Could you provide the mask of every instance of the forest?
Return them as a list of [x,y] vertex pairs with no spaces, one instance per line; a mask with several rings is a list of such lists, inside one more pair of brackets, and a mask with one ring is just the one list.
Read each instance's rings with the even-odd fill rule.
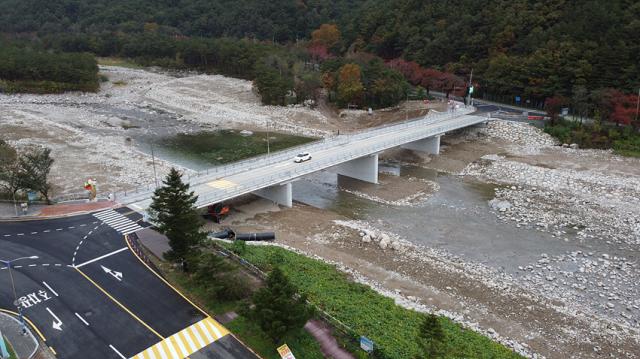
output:
[[0,93],[4,92],[11,93],[19,92],[56,93],[67,91],[95,91],[99,88],[98,73],[98,65],[93,55],[80,53],[55,53],[7,44],[0,41]]
[[297,103],[315,96],[317,88],[323,87],[336,104],[378,107],[397,103],[413,85],[413,95],[422,88],[463,94],[473,71],[474,96],[541,109],[550,97],[559,96],[569,99],[567,105],[573,109],[582,106],[573,103],[586,100],[587,113],[592,114],[596,109],[591,99],[603,91],[615,90],[624,95],[635,93],[640,85],[640,66],[637,57],[640,52],[640,2],[633,0],[462,0],[440,1],[400,0],[278,0],[271,1],[187,0],[174,1],[126,0],[105,1],[65,0],[52,2],[41,0],[1,0],[0,33],[9,38],[34,42],[43,48],[66,52],[91,52],[98,56],[119,56],[132,58],[141,63],[173,67],[193,67],[254,80],[266,104]]

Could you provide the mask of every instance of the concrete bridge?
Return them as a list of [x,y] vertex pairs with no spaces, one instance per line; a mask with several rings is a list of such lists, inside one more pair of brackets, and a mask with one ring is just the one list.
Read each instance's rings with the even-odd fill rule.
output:
[[[212,204],[226,201],[250,193],[266,198],[286,207],[292,207],[292,183],[305,175],[324,170],[332,171],[340,175],[374,183],[378,183],[378,154],[391,148],[400,147],[432,154],[439,154],[440,138],[445,133],[488,121],[489,117],[470,115],[475,109],[471,108],[463,108],[453,112],[443,113],[432,111],[425,117],[366,130],[355,134],[340,135],[307,145],[222,166],[218,166],[184,179],[198,196],[197,207],[201,208]],[[149,207],[154,188],[150,186],[135,192],[115,193],[115,200],[143,213]],[[294,163],[293,159],[297,153],[310,152],[312,160],[301,163]]]

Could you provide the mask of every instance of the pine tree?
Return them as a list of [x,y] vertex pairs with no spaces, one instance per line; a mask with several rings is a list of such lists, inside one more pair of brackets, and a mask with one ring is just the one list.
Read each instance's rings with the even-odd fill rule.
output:
[[419,339],[419,343],[423,350],[423,356],[420,358],[431,359],[435,359],[444,357],[444,345],[445,335],[437,315],[431,314],[426,316],[420,328]]
[[249,312],[249,316],[258,322],[261,328],[277,343],[283,339],[286,334],[303,327],[312,314],[311,310],[306,306],[306,295],[301,295],[296,298],[296,289],[282,271],[282,270],[276,267],[268,275],[266,286],[256,292],[253,297],[253,302],[254,306]]
[[200,231],[201,218],[196,209],[195,205],[197,198],[193,191],[189,191],[189,184],[182,182],[182,174],[173,167],[163,182],[164,186],[157,188],[152,198],[153,202],[149,208],[152,221],[156,224],[159,231],[167,236],[171,250],[164,254],[168,260],[175,261],[191,257],[198,253],[198,247],[207,235]]

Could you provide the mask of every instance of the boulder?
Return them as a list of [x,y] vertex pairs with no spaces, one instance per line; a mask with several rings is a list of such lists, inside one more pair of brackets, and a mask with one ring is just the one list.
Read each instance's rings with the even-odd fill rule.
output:
[[379,243],[378,244],[380,248],[384,250],[385,249],[391,244],[391,240],[388,236],[383,234],[380,239]]

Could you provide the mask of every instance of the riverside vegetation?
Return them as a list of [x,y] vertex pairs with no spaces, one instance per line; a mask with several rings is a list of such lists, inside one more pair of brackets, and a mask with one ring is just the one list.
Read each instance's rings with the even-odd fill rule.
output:
[[[239,270],[238,265],[221,256],[215,247],[211,247],[200,230],[194,205],[198,198],[181,179],[181,174],[173,168],[160,189],[156,190],[151,207],[151,214],[160,231],[168,237],[171,249],[166,258],[183,266],[180,272],[163,265],[169,276],[190,295],[219,314],[219,310],[238,310],[242,316],[229,324],[230,329],[267,356],[275,358],[275,345],[287,342],[304,358],[319,357],[318,347],[301,328],[314,312],[306,305],[306,300],[350,327],[352,331],[343,339],[346,344],[365,334],[377,343],[376,356],[389,359],[416,358],[436,353],[443,358],[473,357],[478,358],[519,358],[519,355],[475,332],[464,328],[444,317],[426,319],[423,314],[400,307],[390,298],[385,297],[364,285],[355,283],[332,265],[275,246],[246,246],[243,241],[220,245],[238,254],[268,274],[265,283],[252,281],[251,276]],[[427,338],[423,338],[420,333],[427,333]]]

